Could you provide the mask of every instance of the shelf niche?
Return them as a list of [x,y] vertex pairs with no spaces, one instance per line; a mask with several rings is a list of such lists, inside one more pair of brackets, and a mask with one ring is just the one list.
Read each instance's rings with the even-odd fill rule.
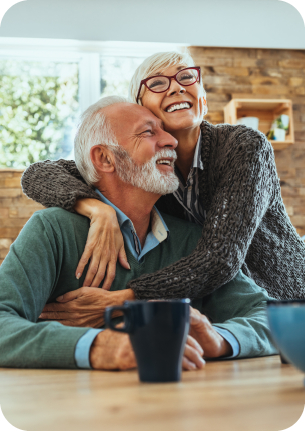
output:
[[259,131],[265,134],[269,131],[274,120],[280,115],[284,114],[289,116],[289,129],[285,141],[269,140],[272,145],[274,150],[281,150],[293,144],[294,144],[294,132],[292,110],[292,101],[287,99],[232,99],[224,108],[224,122],[232,125],[237,124],[237,119],[244,117],[257,117],[259,120]]

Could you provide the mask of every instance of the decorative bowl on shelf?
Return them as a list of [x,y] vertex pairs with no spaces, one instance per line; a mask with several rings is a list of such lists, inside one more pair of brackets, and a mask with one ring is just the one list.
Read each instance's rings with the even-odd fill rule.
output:
[[281,353],[287,361],[291,363],[296,367],[305,372],[305,300],[284,300],[280,301],[274,300],[267,301],[267,315],[272,336],[276,345]]

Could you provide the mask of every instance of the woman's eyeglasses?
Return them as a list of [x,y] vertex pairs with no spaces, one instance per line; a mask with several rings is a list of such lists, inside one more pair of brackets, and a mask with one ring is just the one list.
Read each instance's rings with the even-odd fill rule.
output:
[[141,81],[139,89],[137,96],[136,102],[138,102],[139,96],[141,91],[142,85],[145,85],[147,89],[155,93],[161,93],[166,91],[169,89],[172,79],[175,79],[180,85],[185,86],[189,86],[194,84],[198,81],[200,84],[201,71],[200,67],[189,67],[178,71],[175,75],[171,76],[158,75],[151,77],[145,79]]

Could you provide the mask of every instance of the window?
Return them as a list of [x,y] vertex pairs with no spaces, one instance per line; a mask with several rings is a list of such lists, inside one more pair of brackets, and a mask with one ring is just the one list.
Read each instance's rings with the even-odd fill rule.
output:
[[101,96],[118,95],[124,97],[128,97],[128,91],[129,83],[134,73],[137,68],[143,61],[146,57],[135,57],[101,56],[100,70],[101,80]]
[[72,134],[79,111],[78,94],[78,64],[46,61],[42,62],[21,60],[0,59],[0,167],[21,168],[39,160],[65,158],[71,154],[73,147],[73,139]]
[[0,168],[23,168],[36,161],[47,159],[55,160],[59,158],[73,159],[73,144],[76,125],[80,114],[89,106],[97,101],[101,96],[116,95],[127,97],[129,82],[135,70],[147,56],[159,51],[177,50],[177,45],[168,44],[113,42],[89,42],[43,39],[0,38]]

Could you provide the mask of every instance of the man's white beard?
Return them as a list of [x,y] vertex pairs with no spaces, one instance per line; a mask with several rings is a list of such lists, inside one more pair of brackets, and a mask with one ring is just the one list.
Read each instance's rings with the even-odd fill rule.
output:
[[156,155],[148,162],[140,166],[135,163],[126,150],[121,147],[112,148],[116,159],[116,165],[115,167],[118,175],[121,180],[134,186],[142,189],[148,192],[165,195],[176,191],[179,185],[179,181],[174,172],[162,172],[157,168],[156,161],[168,157],[173,158],[173,162],[171,162],[171,166],[174,167],[174,161],[177,157],[174,150],[163,149],[156,153]]

